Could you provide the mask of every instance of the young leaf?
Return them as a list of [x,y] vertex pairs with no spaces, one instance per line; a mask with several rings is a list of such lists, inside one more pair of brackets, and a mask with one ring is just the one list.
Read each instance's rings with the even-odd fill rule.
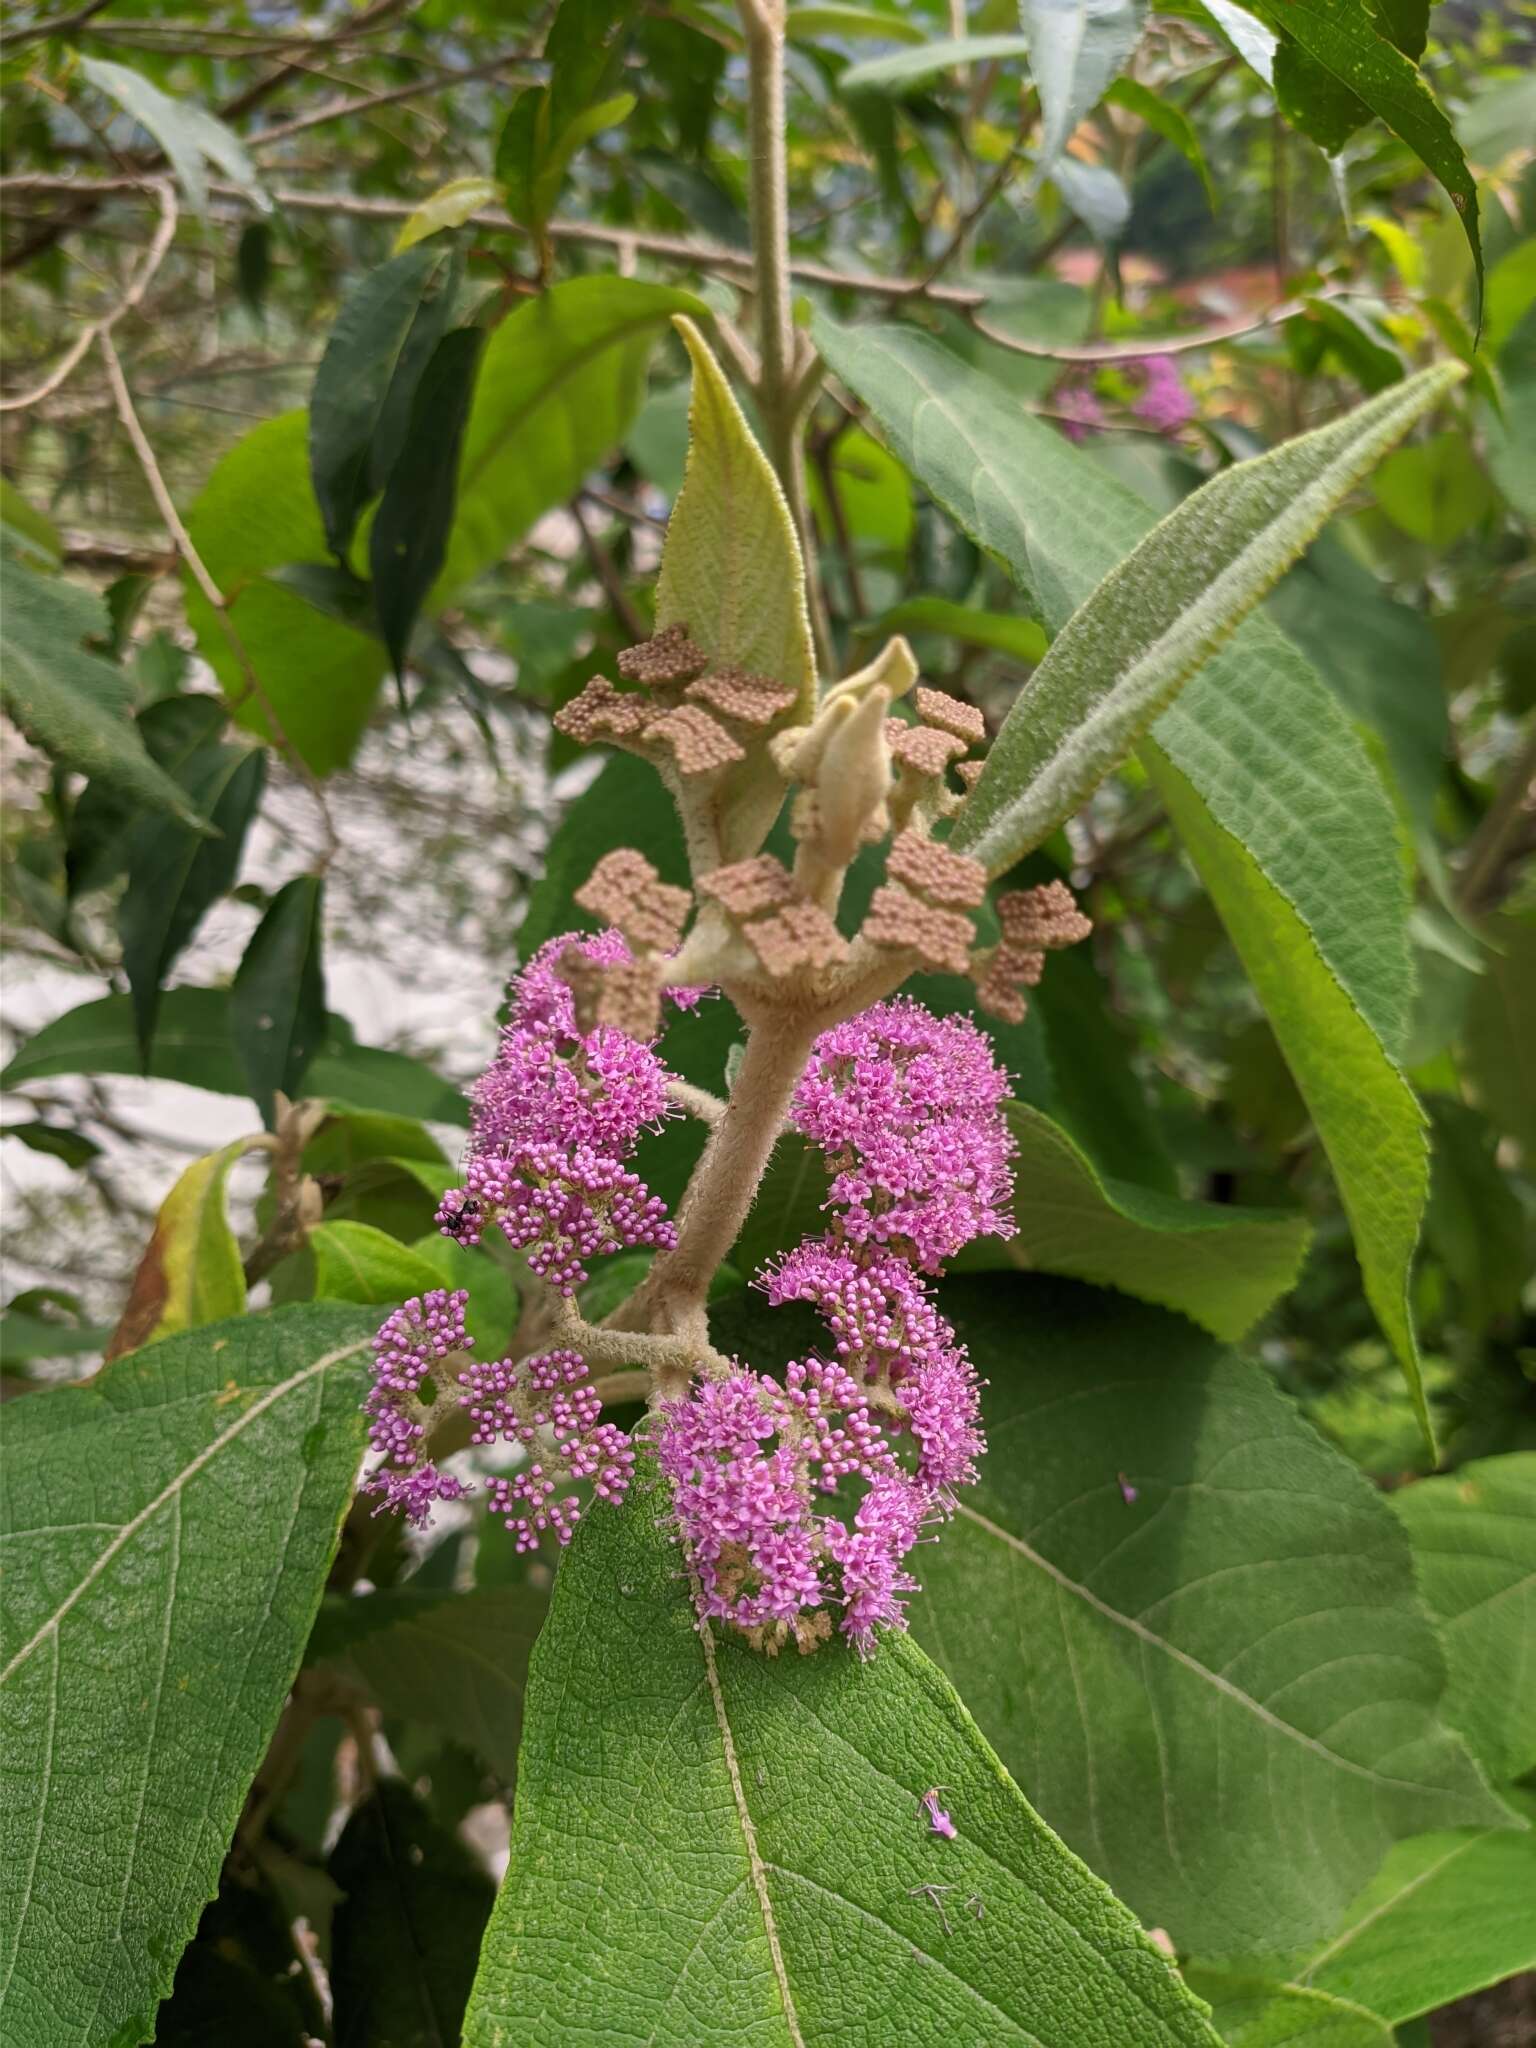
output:
[[1037,149],[1037,177],[1052,172],[1071,133],[1102,96],[1139,41],[1143,15],[1141,0],[1019,0],[1020,23],[1028,38],[1031,73],[1039,96],[1043,118]]
[[301,876],[280,889],[248,943],[229,993],[229,1031],[246,1074],[249,1089],[269,1127],[272,1121],[274,1090],[294,1098],[316,1051],[324,1041],[327,1023],[322,962],[323,883],[317,876]]
[[1497,1783],[1518,1779],[1536,1768],[1536,1452],[1517,1452],[1470,1462],[1451,1476],[1420,1481],[1388,1496],[1406,1529],[1423,1598],[1440,1627],[1448,1654],[1450,1682],[1445,1711]]
[[354,1810],[330,1858],[328,1872],[344,1894],[333,1920],[330,1978],[334,1997],[335,2038],[342,2048],[438,2048],[457,2041],[483,1931],[495,1890],[483,1867],[456,1836],[438,1823],[404,1783],[387,1778]]
[[1289,39],[1327,78],[1331,87],[1351,92],[1404,143],[1445,190],[1458,215],[1472,251],[1480,301],[1483,273],[1476,188],[1451,125],[1413,62],[1380,33],[1369,9],[1354,0],[1243,0],[1246,8],[1285,40]]
[[0,567],[0,701],[18,727],[63,766],[109,783],[149,808],[170,813],[195,830],[202,822],[179,785],[151,760],[131,719],[132,687],[121,671],[81,647],[82,639],[107,637],[108,619],[100,599],[77,584],[37,575],[18,561],[7,558]]
[[1166,1928],[1180,1948],[1209,1956],[1287,1951],[1323,1936],[1394,1840],[1431,1826],[1509,1822],[1459,1741],[1435,1718],[1446,1680],[1436,1637],[1416,1600],[1408,1547],[1386,1501],[1297,1415],[1260,1367],[1240,1360],[1178,1318],[1061,1282],[952,1283],[943,1303],[987,1380],[983,1413],[992,1448],[947,1530],[925,1558],[912,1622],[1049,1821],[1147,1920]]
[[239,1247],[226,1217],[225,1190],[229,1168],[250,1149],[250,1140],[240,1140],[195,1162],[182,1173],[160,1207],[150,1241],[138,1267],[123,1314],[106,1350],[108,1358],[117,1358],[159,1339],[245,1312],[246,1289]]
[[[684,482],[668,526],[657,587],[657,627],[684,622],[718,667],[730,664],[772,677],[797,693],[789,721],[808,722],[815,707],[816,677],[799,546],[779,482],[748,426],[714,357],[691,321],[680,317],[677,322],[694,367],[689,450]],[[721,818],[723,857],[728,861],[756,851],[780,805],[783,783],[757,750],[727,778],[717,808]]]
[[[1423,1410],[1417,1352],[1407,1308],[1408,1273],[1428,1184],[1421,1113],[1395,1062],[1407,1035],[1412,975],[1397,821],[1368,759],[1324,685],[1262,615],[1250,615],[1229,649],[1209,660],[1160,719],[1142,752],[1263,1001],[1327,1150],[1351,1218],[1368,1294]],[[1051,624],[1059,627],[1154,523],[1147,507],[1086,457],[928,339],[890,326],[849,332],[817,321],[820,348],[836,373],[869,403],[896,449],[967,532],[1002,558]]]
[[1199,177],[1212,213],[1217,211],[1216,191],[1197,129],[1183,110],[1173,102],[1129,77],[1120,77],[1104,95],[1104,102],[1132,114],[1181,154]]
[[[1536,1966],[1536,1826],[1521,1833],[1462,1830],[1425,1835],[1399,1844],[1343,1917],[1342,1929],[1299,1973],[1302,1982],[1365,2005],[1393,2023],[1401,2023]],[[1533,1802],[1516,1794],[1511,1797],[1528,1814]]]
[[963,1261],[972,1270],[1011,1264],[1093,1282],[1180,1311],[1221,1338],[1236,1342],[1296,1281],[1311,1233],[1303,1215],[1194,1201],[1099,1175],[1090,1159],[1051,1118],[1023,1103],[1009,1103],[1006,1114],[1018,1147],[1014,1211],[1018,1234],[1005,1242],[985,1241]]
[[260,185],[254,167],[238,137],[224,123],[194,103],[169,97],[137,72],[115,63],[82,57],[76,59],[81,74],[151,134],[162,149],[195,212],[206,213],[207,189],[204,163],[219,171],[264,213],[272,208]]
[[442,1286],[439,1271],[422,1256],[383,1232],[356,1221],[333,1221],[312,1229],[308,1239],[315,1258],[315,1298],[370,1304],[397,1304],[404,1299]]
[[402,224],[393,246],[393,253],[397,256],[442,229],[460,226],[476,212],[497,203],[501,192],[495,180],[481,176],[467,176],[448,181],[412,212]]
[[398,677],[403,674],[407,648],[423,601],[435,582],[446,555],[456,502],[460,452],[485,335],[481,329],[459,328],[443,336],[422,374],[411,407],[410,423],[369,534],[369,563],[377,618]]
[[396,398],[407,421],[415,380],[402,374],[413,327],[426,308],[436,306],[446,297],[445,278],[451,264],[450,251],[441,246],[412,248],[369,273],[348,295],[329,334],[315,378],[308,418],[309,464],[330,550],[344,561],[361,509],[384,482],[372,460],[374,442],[397,382],[409,386]]
[[995,875],[1039,843],[1084,800],[1190,677],[1227,640],[1351,490],[1414,421],[1435,406],[1464,374],[1460,364],[1444,364],[1419,374],[1331,424],[1247,462],[1224,468],[1170,512],[1104,580],[1061,630],[993,742],[981,776],[954,829],[952,843],[984,861]]
[[[245,744],[227,745],[210,736],[188,753],[175,771],[191,805],[210,820],[212,835],[192,831],[173,820],[146,819],[130,831],[122,848],[129,880],[116,914],[124,968],[129,981],[142,1060],[147,1068],[164,979],[210,907],[233,886],[239,871],[247,830],[258,809],[265,780],[265,759],[260,750]],[[225,723],[224,707],[214,698],[175,701],[205,706],[211,715],[206,729],[215,734]]]
[[[531,1661],[509,1871],[490,1921],[465,2026],[466,2048],[537,2040],[545,2048],[617,2036],[688,2048],[746,2041],[784,2048],[830,2039],[938,2041],[1070,2040],[1079,2048],[1217,2041],[1177,1977],[1114,1898],[1055,1840],[1002,1771],[947,1683],[908,1639],[889,1638],[866,1666],[839,1643],[808,1657],[773,1661],[697,1627],[677,1550],[660,1527],[662,1496],[638,1490],[620,1510],[593,1510],[560,1568],[548,1622]],[[937,1783],[959,1835],[936,1839],[919,1801]]]
[[311,1628],[362,1446],[360,1403],[372,1319],[352,1310],[300,1307],[200,1331],[108,1368],[88,1385],[40,1392],[16,1404],[7,1426],[4,1495],[8,1651],[0,1678],[8,1793],[0,1808],[0,2029],[8,2040],[59,2047],[146,2041],[217,1872]]
[[311,1644],[310,1655],[360,1681],[384,1712],[435,1730],[475,1751],[509,1787],[515,1780],[529,1655],[547,1612],[548,1595],[526,1582],[450,1594],[399,1587],[325,1604]]
[[570,163],[582,146],[596,135],[627,120],[637,104],[635,94],[624,92],[590,105],[574,115],[562,132],[554,138],[539,165],[526,203],[530,222],[540,229],[555,211]]
[[[284,587],[270,573],[298,562],[322,563],[329,548],[310,480],[306,415],[297,410],[266,421],[241,438],[217,463],[187,516],[193,541],[222,594],[252,663],[292,745],[317,774],[326,775],[348,762],[369,716],[388,662],[375,636],[316,609],[296,590]],[[268,722],[219,621],[189,576],[183,586],[188,619],[197,634],[199,651],[220,679],[237,723],[270,739]]]

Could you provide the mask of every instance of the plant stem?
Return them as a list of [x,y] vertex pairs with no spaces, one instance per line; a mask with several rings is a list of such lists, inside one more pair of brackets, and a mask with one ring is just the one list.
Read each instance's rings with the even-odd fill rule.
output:
[[1473,915],[1494,905],[1507,861],[1536,812],[1536,723],[1529,733],[1469,843],[1456,890],[1463,909]]

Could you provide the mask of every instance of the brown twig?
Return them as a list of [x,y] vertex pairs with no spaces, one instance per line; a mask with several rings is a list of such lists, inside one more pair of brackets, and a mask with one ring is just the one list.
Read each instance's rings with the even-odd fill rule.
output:
[[1498,895],[1500,882],[1510,855],[1516,850],[1523,830],[1536,822],[1536,721],[1468,844],[1455,892],[1462,907],[1472,914],[1490,908]]
[[619,624],[631,640],[644,640],[648,630],[628,594],[606,547],[587,519],[578,493],[570,502],[569,509],[580,533],[586,554]]
[[110,334],[103,329],[95,336],[103,355],[116,409],[158,509],[181,558],[218,619],[222,631],[242,671],[248,691],[260,708],[273,742],[311,794],[321,819],[326,846],[320,864],[322,873],[339,851],[339,841],[325,793],[314,771],[292,743],[230,614],[230,607],[195,546],[177,510],[135,408]]
[[391,105],[497,75],[511,65],[529,61],[532,53],[520,49],[506,51],[478,65],[372,94],[338,97],[309,112],[262,130],[248,140],[247,147],[253,154],[289,137],[341,119],[370,112],[375,108]]

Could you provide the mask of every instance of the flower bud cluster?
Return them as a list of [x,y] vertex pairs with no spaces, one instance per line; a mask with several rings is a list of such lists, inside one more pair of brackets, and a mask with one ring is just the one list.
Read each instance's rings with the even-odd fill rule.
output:
[[586,1281],[591,1258],[632,1247],[668,1248],[676,1237],[663,1207],[625,1163],[644,1129],[657,1127],[668,1114],[668,1071],[653,1046],[605,1024],[583,1033],[578,1027],[572,990],[556,966],[573,953],[604,967],[624,963],[631,957],[620,933],[609,930],[593,937],[565,935],[543,946],[510,986],[510,1011],[497,1056],[473,1092],[471,1138],[464,1186],[447,1194],[437,1217],[444,1233],[464,1244],[477,1244],[486,1226],[496,1224],[513,1246],[524,1251],[530,1268],[566,1297]]
[[[876,1626],[903,1626],[905,1596],[917,1587],[904,1562],[924,1531],[952,1511],[954,1487],[971,1482],[982,1449],[977,1375],[923,1279],[978,1234],[1010,1234],[1011,1141],[1000,1109],[1008,1085],[983,1035],[967,1019],[939,1019],[913,1001],[887,1002],[821,1035],[794,1099],[792,1121],[829,1159],[833,1226],[758,1276],[771,1301],[807,1300],[823,1316],[836,1356],[791,1363],[782,1385],[745,1367],[703,1385],[662,1414],[657,1454],[689,1549],[702,1617],[725,1621],[771,1652],[791,1640],[807,1652],[837,1628],[865,1655],[872,1651]],[[904,1461],[895,1447],[905,1435],[912,1449]]]

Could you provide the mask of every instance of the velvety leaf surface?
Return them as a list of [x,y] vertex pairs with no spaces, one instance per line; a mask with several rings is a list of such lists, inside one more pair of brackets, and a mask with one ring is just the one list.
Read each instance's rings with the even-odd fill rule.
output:
[[1420,1590],[1442,1633],[1451,1677],[1444,1710],[1497,1783],[1519,1778],[1536,1768],[1536,1453],[1522,1452],[1474,1461],[1448,1476],[1423,1480],[1389,1496],[1408,1534]]
[[1342,1929],[1302,1972],[1304,1982],[1365,2004],[1393,2022],[1402,2022],[1536,1966],[1536,1827],[1522,1833],[1461,1830],[1427,1835],[1399,1844],[1345,1915]]
[[7,1660],[0,1674],[5,1796],[0,1805],[0,2007],[6,2039],[21,2048],[129,2048],[146,2039],[217,1874],[252,1776],[264,1752],[312,1622],[361,1449],[360,1398],[369,1321],[355,1311],[301,1307],[198,1331],[117,1363],[89,1384],[31,1395],[12,1410],[5,1463],[4,1608]]
[[[851,2048],[943,2041],[961,2048],[1052,2042],[1087,2048],[1215,2042],[1198,2009],[1123,1908],[1042,1825],[1007,1778],[944,1679],[906,1638],[887,1641],[867,1666],[839,1646],[806,1658],[772,1661],[697,1631],[678,1552],[658,1528],[659,1495],[638,1491],[621,1511],[593,1512],[561,1566],[549,1622],[533,1656],[509,1871],[488,1931],[466,2025],[466,2048],[553,2048],[626,2039],[687,2048],[805,2048],[835,2039]],[[953,1842],[931,1834],[919,1804],[923,1791],[940,1782],[959,1833]]]
[[329,1873],[344,1893],[333,1921],[331,1963],[335,2048],[456,2048],[482,1931],[495,1892],[486,1871],[455,1836],[438,1823],[404,1783],[387,1779],[352,1814],[329,1860]]
[[548,1607],[548,1594],[523,1582],[452,1594],[406,1587],[386,1589],[363,1597],[326,1602],[317,1625],[310,1653],[355,1675],[384,1711],[448,1735],[477,1753],[510,1785],[515,1777],[529,1654]]
[[[1354,1231],[1367,1291],[1424,1411],[1407,1296],[1408,1271],[1429,1181],[1421,1115],[1395,1064],[1406,1038],[1412,982],[1403,876],[1392,809],[1355,735],[1307,663],[1262,617],[1249,616],[1228,647],[1206,663],[1154,725],[1145,755],[1164,792],[1192,791],[1176,822],[1262,997],[1327,1148]],[[1154,524],[1149,510],[1098,466],[926,337],[892,326],[846,330],[818,321],[818,341],[834,372],[869,404],[897,452],[975,539],[1001,556],[1051,625],[1058,628]]]
[[1023,1103],[1009,1103],[1006,1116],[1018,1146],[1014,1211],[1019,1233],[1011,1240],[982,1240],[963,1263],[973,1270],[1012,1264],[1093,1282],[1184,1313],[1217,1335],[1235,1341],[1296,1281],[1311,1232],[1304,1216],[1189,1200],[1100,1175],[1086,1155],[1051,1118]]
[[1056,1282],[954,1283],[944,1302],[989,1384],[984,1401],[990,1449],[949,1530],[924,1559],[913,1619],[1029,1796],[1071,1845],[1182,1949],[1211,1956],[1292,1950],[1325,1933],[1394,1839],[1440,1823],[1498,1823],[1501,1811],[1457,1738],[1436,1718],[1445,1674],[1436,1638],[1415,1597],[1408,1547],[1386,1501],[1297,1415],[1264,1374],[1176,1317]]
[[[669,521],[657,586],[656,617],[658,628],[683,621],[719,667],[730,665],[773,677],[797,696],[786,720],[803,723],[813,714],[816,677],[799,547],[788,508],[773,469],[759,448],[712,353],[690,320],[678,320],[693,366],[689,449],[683,485]],[[742,763],[727,776],[718,805],[726,861],[755,852],[782,802],[783,779],[759,756]]]

